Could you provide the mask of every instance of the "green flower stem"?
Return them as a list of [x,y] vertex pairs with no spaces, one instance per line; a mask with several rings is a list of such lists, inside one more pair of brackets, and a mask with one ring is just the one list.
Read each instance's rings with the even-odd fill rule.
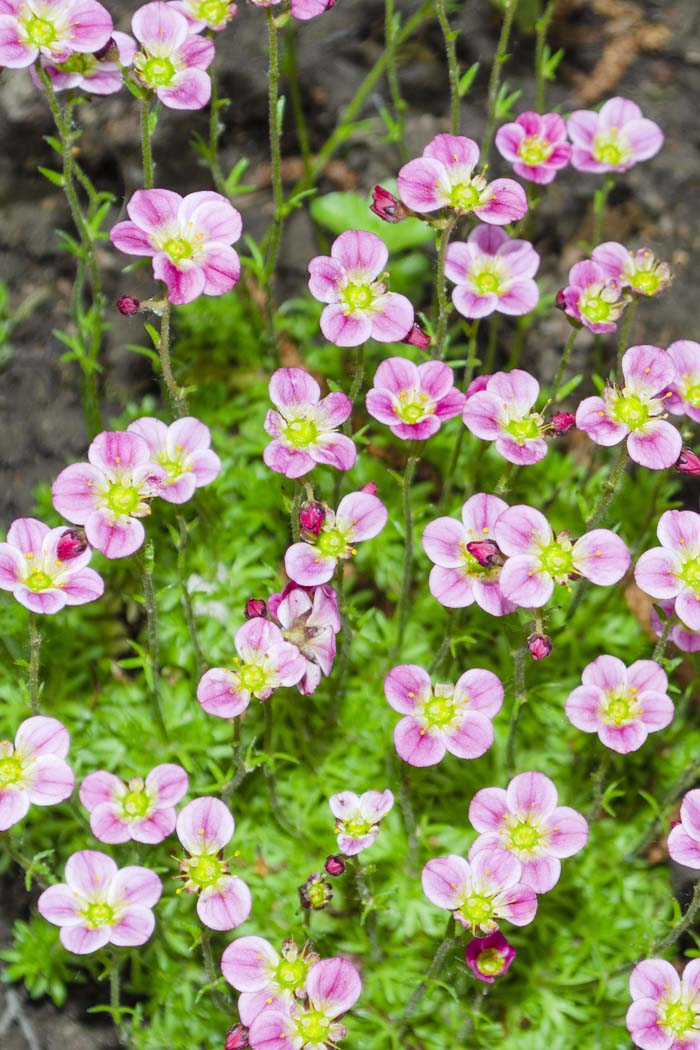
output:
[[495,487],[495,494],[504,499],[511,486],[512,480],[516,465],[511,462],[507,462],[506,466]]
[[[215,962],[211,941],[212,937],[210,929],[206,926],[202,926],[202,930],[200,944],[206,972],[209,983],[213,985],[221,978]],[[224,995],[216,988],[212,988],[211,991],[212,1000],[218,1009],[228,1014],[230,1011],[230,1005]]]
[[537,89],[536,94],[536,111],[541,114],[545,111],[546,93],[546,85],[545,50],[548,30],[556,8],[557,0],[548,0],[546,5],[535,25],[536,38],[535,43],[535,68]]
[[142,99],[140,103],[140,126],[142,161],[145,189],[152,189],[154,184],[154,172],[150,123],[151,102],[150,99]]
[[158,630],[158,620],[157,601],[153,581],[153,556],[151,552],[147,551],[143,553],[138,552],[133,556],[140,574],[146,615],[147,633],[147,649],[149,664],[149,690],[159,728],[167,740],[168,731],[163,712],[160,683],[160,652]]
[[225,178],[221,166],[219,155],[219,140],[221,132],[221,126],[219,120],[219,113],[222,103],[219,99],[217,79],[214,73],[210,70],[211,94],[209,106],[209,133],[207,157],[212,178],[217,191],[224,196],[228,196]]
[[627,308],[624,317],[623,321],[620,327],[617,345],[617,368],[620,368],[622,357],[628,347],[631,328],[637,308],[639,304],[639,300],[635,297]]
[[598,501],[585,522],[588,531],[595,528],[604,521],[620,481],[628,464],[627,442],[623,441],[617,458],[608,477],[604,483]]
[[484,165],[488,163],[497,119],[497,106],[502,68],[508,57],[507,50],[514,18],[518,4],[518,0],[506,0],[504,12],[504,19],[496,53],[491,71],[488,92],[488,108],[487,127],[481,149],[481,163]]
[[402,582],[402,587],[397,610],[397,637],[395,649],[396,656],[400,655],[404,639],[410,605],[413,561],[413,521],[410,497],[410,487],[414,477],[419,458],[413,452],[415,445],[411,444],[402,483],[402,503],[405,533],[405,543]]
[[592,246],[595,247],[601,242],[603,223],[608,198],[615,184],[615,179],[613,174],[607,174],[604,179],[603,186],[595,192],[593,205],[594,215]]
[[[348,395],[351,405],[354,408],[362,388],[364,377],[365,344],[362,344],[354,349],[354,360],[352,368],[352,377],[351,384]],[[343,424],[343,433],[348,437],[352,436],[352,412]]]
[[417,831],[417,823],[410,795],[410,779],[409,766],[399,757],[399,806],[406,831],[408,843],[407,869],[409,874],[416,875],[418,870],[418,855],[419,847]]
[[233,724],[232,747],[233,765],[233,776],[222,786],[222,797],[227,806],[230,802],[231,798],[237,789],[246,777],[249,771],[246,767],[242,749],[241,730],[241,725],[240,718],[236,718],[232,720]]
[[439,236],[437,244],[437,266],[436,283],[437,305],[437,318],[435,328],[435,333],[430,350],[432,358],[443,359],[446,349],[444,345],[446,337],[450,308],[445,285],[445,271],[446,255],[450,239],[458,218],[453,215],[446,223]]
[[41,636],[38,625],[37,614],[30,611],[28,617],[29,653],[28,687],[30,706],[33,715],[40,714],[39,698],[40,694],[40,658]]
[[448,71],[450,94],[451,135],[459,135],[460,119],[459,69],[456,52],[456,43],[459,33],[451,28],[447,15],[445,0],[434,0],[435,12],[443,35]]
[[516,737],[517,729],[523,708],[527,702],[527,697],[525,677],[525,663],[528,650],[526,643],[513,652],[514,682],[514,700],[509,725],[505,758],[507,775],[511,779],[516,770]]
[[693,895],[690,903],[685,913],[664,938],[657,940],[650,950],[650,956],[660,955],[669,950],[692,925],[700,909],[700,878],[695,884]]
[[559,392],[579,330],[578,328],[572,327],[562,354],[557,372],[554,379],[550,399],[550,404],[556,404],[558,399]]
[[283,68],[287,79],[297,139],[303,164],[304,177],[308,177],[311,172],[311,154],[309,134],[304,112],[298,72],[297,51],[297,24],[293,18],[285,33],[285,53],[283,63]]
[[489,320],[489,338],[483,368],[484,374],[489,375],[493,372],[494,368],[498,344],[498,339],[501,321],[501,314],[494,311]]
[[266,7],[265,12],[267,21],[269,66],[268,83],[268,115],[272,186],[274,209],[274,217],[267,241],[264,272],[265,284],[264,291],[267,322],[271,341],[274,342],[273,278],[276,268],[280,245],[284,218],[284,202],[281,163],[281,138],[282,130],[280,118],[279,95],[280,68],[278,31],[272,8]]
[[264,765],[264,772],[266,780],[271,813],[279,828],[292,838],[299,839],[299,830],[293,827],[287,819],[282,809],[277,790],[275,772],[270,768],[269,761],[273,753],[273,735],[272,698],[262,702],[264,714],[264,733],[263,744],[265,755],[268,760]]
[[[658,809],[661,814],[669,812],[676,802],[691,786],[695,784],[700,773],[700,756],[683,773],[671,786],[665,794],[658,805]],[[663,821],[661,815],[653,818],[647,830],[639,841],[636,847],[625,856],[624,862],[628,863],[640,856],[651,842],[653,842],[662,829]]]
[[296,478],[292,505],[290,515],[290,523],[293,542],[296,543],[300,541],[300,526],[299,515],[302,498],[304,494],[304,486],[300,480]]
[[171,317],[172,307],[166,295],[163,301],[158,348],[162,376],[170,404],[171,409],[176,417],[180,418],[187,414],[187,405],[185,397],[175,381],[171,360]]
[[205,662],[199,642],[193,607],[187,581],[187,549],[189,541],[189,526],[183,514],[177,514],[177,522],[179,530],[177,552],[177,567],[181,604],[192,648],[195,658],[197,674],[201,677],[204,670]]
[[340,650],[337,661],[337,667],[335,673],[335,681],[332,685],[333,692],[330,713],[330,724],[335,727],[339,718],[346,689],[353,635],[345,589],[345,579],[342,561],[339,568],[336,580],[336,588],[339,609],[342,625]]
[[405,163],[409,158],[405,137],[405,122],[407,105],[401,94],[397,65],[396,46],[396,35],[399,23],[395,9],[395,0],[385,0],[385,50],[387,57],[386,71],[394,118],[396,125],[396,142],[401,162]]
[[653,651],[652,660],[657,662],[664,656],[669,637],[675,618],[672,613],[667,619],[664,625],[662,633],[657,642]]
[[128,1037],[122,1017],[121,996],[121,977],[120,972],[121,960],[118,952],[114,950],[110,952],[109,963],[110,1003],[110,1015],[120,1040],[124,1045],[128,1045]]
[[453,936],[453,917],[450,913],[445,934],[434,955],[428,971],[425,977],[416,988],[408,1002],[400,1019],[399,1037],[407,1030],[409,1019],[414,1015],[430,984],[440,974],[450,952],[454,950],[460,942],[458,937]]
[[363,911],[364,917],[364,923],[370,943],[370,960],[377,961],[382,955],[379,939],[377,924],[377,914],[372,895],[367,878],[367,873],[358,855],[354,858],[353,873],[356,890],[357,901]]
[[610,751],[606,749],[592,777],[592,800],[589,808],[586,814],[586,818],[589,822],[596,818],[600,812],[602,800],[608,774],[612,760],[612,755]]

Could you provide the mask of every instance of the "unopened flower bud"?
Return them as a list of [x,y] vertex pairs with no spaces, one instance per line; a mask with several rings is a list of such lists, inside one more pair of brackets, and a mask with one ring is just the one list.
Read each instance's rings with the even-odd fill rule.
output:
[[535,661],[539,661],[549,656],[552,650],[552,643],[550,638],[541,634],[532,634],[528,639],[527,646],[531,656]]
[[416,346],[422,349],[426,349],[430,344],[430,337],[415,321],[408,334],[401,341],[406,344]]
[[243,1024],[237,1023],[232,1026],[227,1032],[224,1050],[245,1050],[249,1047],[248,1036],[248,1030]]
[[336,877],[343,874],[346,868],[345,860],[339,855],[332,855],[326,858],[324,866],[326,872],[331,876]]
[[307,909],[318,910],[324,909],[332,897],[332,891],[324,874],[316,873],[310,876],[303,885],[298,888],[299,897],[303,908]]
[[490,540],[473,541],[466,544],[466,549],[468,553],[472,555],[481,566],[485,568],[503,564],[504,560],[500,550],[496,543]]
[[120,313],[125,316],[132,316],[139,312],[140,308],[140,301],[134,297],[130,296],[122,296],[117,301],[116,306]]
[[361,487],[360,491],[372,495],[376,495],[378,490],[377,485],[373,482],[369,482]]
[[683,447],[680,455],[675,465],[676,469],[681,473],[696,476],[700,475],[700,456],[688,447]]
[[245,618],[249,619],[261,617],[266,617],[267,613],[267,606],[265,600],[251,598],[246,601],[245,608]]
[[573,413],[561,411],[553,414],[550,419],[553,429],[556,434],[563,434],[569,432],[575,425],[575,416]]
[[316,538],[320,534],[326,515],[326,511],[324,507],[320,502],[313,500],[305,500],[301,505],[299,512],[299,522],[302,533],[309,538]]
[[68,561],[80,555],[87,549],[88,545],[84,530],[79,528],[69,528],[63,533],[58,542],[56,549],[57,558],[61,561]]
[[397,223],[402,221],[410,215],[411,211],[395,196],[381,186],[375,186],[372,192],[373,198],[370,210],[381,219],[390,223]]

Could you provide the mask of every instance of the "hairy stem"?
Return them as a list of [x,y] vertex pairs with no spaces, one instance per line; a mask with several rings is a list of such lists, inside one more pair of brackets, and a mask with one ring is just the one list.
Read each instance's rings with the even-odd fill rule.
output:
[[497,119],[497,109],[502,67],[508,57],[507,49],[514,19],[519,0],[506,0],[503,23],[497,49],[491,71],[488,92],[488,107],[487,126],[481,149],[481,161],[484,165],[488,163]]
[[460,120],[459,69],[456,52],[456,41],[459,34],[451,28],[447,16],[445,0],[434,0],[435,11],[440,27],[443,36],[447,63],[450,93],[450,99],[451,135],[459,135]]
[[559,393],[569,361],[579,330],[578,328],[572,328],[569,335],[563,351],[555,378],[553,383],[550,401],[553,405],[557,402]]
[[[219,980],[219,973],[214,958],[211,941],[211,931],[203,925],[200,944],[201,946],[203,959],[208,980],[212,985]],[[230,1006],[226,999],[217,988],[211,988],[212,999],[219,1010],[228,1013],[230,1012]]]
[[[352,370],[352,378],[348,396],[353,409],[361,391],[364,378],[364,370],[365,344],[362,344],[354,349],[354,360]],[[352,436],[352,412],[343,424],[343,433],[347,436]]]
[[664,625],[662,633],[657,642],[653,651],[652,660],[657,661],[658,662],[664,655],[669,636],[675,619],[672,613],[667,619]]
[[366,872],[358,856],[354,858],[353,872],[358,903],[365,910],[365,925],[370,942],[370,959],[375,961],[381,957],[381,952],[377,924],[377,915],[367,878]]
[[209,106],[209,129],[208,152],[209,167],[216,190],[224,196],[228,196],[227,192],[226,183],[221,166],[219,155],[219,141],[221,130],[219,119],[219,112],[221,105],[218,94],[218,86],[215,74],[210,70],[211,88],[211,94]]
[[506,748],[506,768],[509,779],[514,775],[516,768],[516,734],[522,710],[527,701],[527,696],[525,680],[525,663],[528,650],[525,644],[513,652],[514,680],[514,701],[509,726]]
[[597,190],[594,195],[594,215],[593,236],[592,241],[593,247],[597,246],[601,241],[604,216],[608,198],[615,184],[615,179],[613,174],[607,174],[602,187]]
[[452,934],[454,920],[450,913],[445,934],[434,955],[428,971],[425,977],[416,988],[408,1002],[400,1019],[399,1035],[403,1034],[407,1027],[410,1019],[415,1013],[430,984],[440,973],[450,952],[459,944],[459,939]]
[[33,716],[40,713],[39,697],[40,693],[40,658],[41,636],[38,625],[37,614],[30,611],[28,617],[29,653],[28,688],[30,705]]
[[620,368],[622,357],[629,344],[629,339],[631,328],[638,305],[639,300],[635,298],[629,305],[625,313],[623,321],[620,327],[619,335],[617,343],[617,368]]
[[310,176],[311,168],[311,154],[309,134],[304,112],[299,80],[297,56],[297,23],[293,20],[288,26],[285,36],[285,47],[284,70],[287,79],[297,139],[302,159],[304,177]]
[[160,651],[159,647],[157,602],[153,580],[153,560],[152,553],[147,552],[134,554],[134,559],[139,570],[143,593],[147,630],[147,645],[149,665],[150,680],[149,684],[151,697],[158,725],[167,739],[168,734],[167,727],[163,713],[160,685]]
[[273,286],[273,277],[276,267],[282,232],[284,202],[281,163],[281,129],[279,98],[280,64],[278,31],[272,9],[268,7],[265,10],[267,20],[269,68],[268,83],[268,116],[272,190],[275,213],[269,233],[265,261],[265,293],[266,314],[270,339],[274,343]]
[[202,675],[205,663],[199,642],[195,618],[187,581],[187,550],[189,539],[189,530],[187,522],[182,514],[178,514],[177,519],[179,532],[177,552],[177,567],[181,604],[191,644],[195,657],[196,667],[198,676]]
[[240,718],[235,718],[233,722],[232,751],[233,765],[233,776],[222,786],[222,797],[224,801],[228,805],[237,788],[241,784],[248,774],[248,770],[243,757],[241,735],[241,727]]
[[171,409],[176,417],[183,417],[187,412],[187,405],[185,397],[176,382],[172,368],[171,357],[171,303],[165,298],[161,316],[160,335],[158,342],[158,349],[162,376]]
[[402,587],[397,612],[397,639],[395,648],[396,656],[400,655],[407,623],[410,603],[413,561],[413,522],[410,498],[410,487],[414,477],[418,459],[413,453],[413,448],[410,448],[402,483],[402,503],[405,532],[405,543],[402,582]]
[[142,99],[140,103],[140,123],[141,145],[142,161],[145,189],[152,189],[154,182],[154,172],[150,123],[151,103],[149,99]]
[[585,524],[588,530],[598,527],[604,521],[620,480],[623,475],[628,463],[627,443],[623,441],[616,461],[608,477],[603,485],[600,497],[587,519]]
[[437,300],[437,317],[435,329],[435,335],[431,347],[431,357],[442,359],[446,349],[444,345],[446,337],[450,308],[445,283],[445,273],[446,255],[450,239],[457,220],[456,216],[452,216],[440,233],[438,241],[436,286]]
[[700,908],[700,878],[695,884],[692,899],[685,913],[664,938],[656,940],[650,951],[650,956],[661,955],[673,946],[693,923]]
[[535,68],[537,89],[536,94],[536,107],[538,113],[543,113],[545,108],[547,79],[545,75],[545,52],[548,30],[555,11],[557,0],[549,0],[536,23],[535,60]]

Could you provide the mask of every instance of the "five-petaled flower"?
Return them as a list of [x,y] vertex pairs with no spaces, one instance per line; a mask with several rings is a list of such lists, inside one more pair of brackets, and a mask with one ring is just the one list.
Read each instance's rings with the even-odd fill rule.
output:
[[332,243],[329,256],[317,256],[309,262],[309,288],[315,299],[326,304],[321,314],[320,323],[321,330],[326,339],[340,347],[359,346],[371,338],[380,342],[401,342],[411,330],[414,323],[414,308],[404,295],[387,291],[385,268],[388,260],[388,250],[384,242],[375,234],[359,230],[346,230]]
[[266,447],[263,454],[264,461],[269,468],[289,478],[298,478],[308,473],[318,464],[326,464],[344,472],[351,469],[356,459],[356,449],[352,439],[337,432],[337,428],[351,415],[352,404],[349,398],[341,391],[333,392],[322,398],[319,385],[309,373],[300,368],[283,368],[275,371],[270,379],[269,393],[276,410],[268,411],[264,424],[266,432],[274,438]]
[[250,1026],[253,1021],[264,1009],[275,1006],[285,1009],[291,1006],[296,998],[303,998],[306,980],[310,968],[319,960],[319,956],[306,946],[300,950],[293,940],[285,941],[280,953],[265,939],[255,936],[245,936],[234,941],[225,949],[221,961],[221,969],[228,983],[239,992],[237,1007],[239,1015],[246,1026]]
[[97,572],[87,566],[93,551],[85,543],[77,553],[67,549],[65,527],[51,528],[34,518],[16,519],[8,530],[6,542],[0,543],[0,588],[12,592],[17,601],[35,613],[54,614],[66,606],[80,605],[100,598],[104,590],[104,582]]
[[421,158],[411,160],[401,168],[398,174],[398,190],[403,203],[417,213],[428,213],[447,207],[459,215],[474,214],[481,222],[503,225],[522,219],[528,210],[526,196],[522,187],[512,179],[498,179],[489,183],[483,173],[477,174],[474,170],[479,160],[479,147],[471,138],[440,133],[425,147]]
[[588,838],[587,821],[573,808],[558,805],[557,788],[548,777],[538,772],[528,771],[514,777],[506,789],[491,787],[478,791],[472,800],[469,809],[469,820],[480,834],[472,846],[469,855],[471,862],[481,853],[498,847],[514,855],[521,864],[520,880],[538,894],[547,893],[558,882],[561,871],[560,859],[572,856],[584,847]]
[[198,894],[196,909],[201,922],[211,929],[223,931],[235,929],[247,919],[252,907],[251,894],[245,882],[237,877],[231,876],[229,864],[220,855],[234,834],[234,820],[227,806],[219,799],[205,796],[192,801],[179,812],[176,825],[177,835],[189,856],[180,861],[181,876],[185,881],[183,890]]
[[187,791],[188,778],[184,769],[177,764],[165,763],[154,767],[145,778],[135,777],[125,783],[115,775],[103,770],[90,774],[83,780],[79,792],[80,801],[90,814],[90,827],[96,838],[103,842],[111,844],[133,841],[151,844],[160,843],[174,831],[176,823],[175,807]]
[[381,822],[393,807],[394,799],[393,793],[388,789],[382,792],[372,790],[366,791],[360,796],[351,791],[344,791],[331,797],[329,801],[330,809],[336,819],[337,842],[340,852],[347,856],[354,856],[373,844],[378,835]]
[[514,369],[509,372],[498,372],[490,376],[484,388],[467,397],[462,416],[465,426],[479,439],[495,442],[496,451],[509,462],[520,465],[536,464],[547,455],[547,444],[544,438],[547,426],[541,413],[533,410],[540,393],[539,382],[524,370]]
[[386,507],[374,494],[359,490],[342,498],[335,513],[328,508],[318,534],[291,546],[285,554],[285,569],[290,579],[303,586],[315,586],[326,583],[331,579],[339,561],[348,559],[356,554],[354,543],[376,537],[385,526],[388,515]]
[[168,6],[184,15],[188,23],[190,33],[199,33],[206,29],[221,33],[237,12],[237,6],[229,0],[168,0]]
[[194,417],[183,417],[168,425],[153,417],[142,417],[127,426],[127,432],[138,434],[148,445],[153,462],[157,463],[166,473],[158,494],[160,498],[172,503],[179,504],[191,499],[196,489],[212,482],[221,472],[221,460],[210,448],[211,436],[207,426]]
[[452,368],[440,361],[429,361],[417,366],[412,362],[402,357],[391,357],[382,362],[375,373],[372,387],[366,394],[366,405],[368,413],[382,423],[388,425],[395,436],[405,440],[426,440],[439,430],[442,423],[460,413],[466,397],[454,386],[454,374]]
[[662,547],[652,548],[641,555],[635,567],[634,574],[637,585],[648,594],[657,599],[675,599],[675,613],[683,623],[692,630],[700,630],[700,514],[690,511],[670,510],[661,515],[657,528],[657,535]]
[[306,668],[302,677],[295,683],[302,695],[312,695],[320,683],[321,675],[330,675],[336,652],[336,634],[341,630],[341,622],[336,591],[328,584],[306,589],[290,582],[283,592],[270,595],[267,605],[268,613],[278,621],[283,638],[297,648],[306,661]]
[[241,216],[225,197],[212,191],[200,191],[184,196],[167,189],[137,190],[126,205],[129,221],[120,222],[111,229],[110,238],[115,247],[126,254],[151,257],[154,277],[165,282],[169,301],[176,305],[187,304],[202,295],[221,296],[237,284],[240,274],[240,262],[237,252],[230,246],[239,239],[242,229]]
[[470,233],[466,242],[452,241],[446,250],[445,276],[456,285],[452,292],[452,300],[458,312],[469,319],[485,317],[495,312],[513,316],[522,316],[533,310],[539,301],[539,290],[533,278],[538,269],[540,258],[529,241],[512,239],[504,230],[496,226],[479,225]]
[[634,1044],[641,1050],[693,1050],[698,1044],[698,1019],[700,1015],[700,959],[694,959],[685,966],[682,977],[668,960],[653,958],[638,963],[631,974],[629,985],[633,1001],[627,1012],[626,1024]]
[[500,848],[489,848],[477,853],[468,861],[455,853],[429,860],[422,871],[422,884],[425,895],[432,903],[453,913],[454,919],[473,933],[490,933],[497,929],[499,920],[504,919],[517,926],[526,926],[534,919],[537,908],[537,897],[533,889],[521,880],[521,863],[514,854]]
[[496,133],[495,144],[501,155],[512,164],[515,174],[524,179],[540,184],[550,184],[559,171],[568,165],[573,147],[568,141],[565,121],[559,114],[553,113],[540,114],[529,111],[520,114],[515,121],[501,126]]
[[623,288],[628,288],[634,295],[642,297],[653,297],[669,286],[671,279],[669,263],[658,261],[650,249],[642,248],[635,251],[628,250],[625,246],[617,242],[604,242],[595,247],[592,253],[592,260],[602,267],[609,278],[619,281]]
[[197,110],[207,105],[211,95],[211,81],[207,69],[214,59],[214,45],[211,40],[192,31],[188,17],[163,0],[155,0],[137,9],[132,18],[131,27],[140,47],[133,59],[133,70],[140,84],[153,93],[167,107],[180,110]]
[[41,894],[37,903],[38,912],[50,922],[60,927],[60,941],[66,949],[78,955],[91,953],[109,944],[122,947],[140,946],[149,940],[155,925],[152,909],[159,899],[162,891],[161,879],[152,871],[144,867],[128,866],[119,870],[113,859],[100,851],[84,850],[72,854],[65,866],[65,883],[52,885]]
[[491,670],[471,669],[462,674],[456,684],[444,683],[432,684],[430,676],[421,666],[406,663],[392,668],[384,681],[385,696],[390,706],[404,716],[395,728],[394,739],[397,752],[404,761],[416,767],[435,765],[442,760],[447,752],[461,759],[475,759],[486,753],[493,743],[492,720],[502,706],[504,691],[500,680]]
[[631,100],[616,97],[607,101],[598,112],[587,110],[573,111],[567,121],[567,130],[573,145],[571,163],[576,170],[600,173],[626,171],[638,162],[649,159],[658,153],[664,141],[663,133],[655,123],[644,117],[638,105]]
[[65,760],[70,742],[68,731],[57,719],[41,716],[34,716],[21,723],[15,736],[14,746],[9,740],[0,740],[0,831],[5,831],[23,819],[32,804],[40,806],[54,805],[67,799],[73,791],[75,780],[72,770]]
[[562,307],[567,315],[596,334],[602,334],[615,331],[617,323],[630,300],[629,295],[619,279],[610,277],[600,264],[592,260],[585,260],[575,264],[571,269],[568,276],[568,284],[559,294],[557,301]]
[[99,51],[108,43],[113,31],[113,23],[110,13],[96,0],[4,0],[0,9],[0,66],[11,68],[30,67],[40,56],[54,63],[65,63],[73,55],[90,55]]

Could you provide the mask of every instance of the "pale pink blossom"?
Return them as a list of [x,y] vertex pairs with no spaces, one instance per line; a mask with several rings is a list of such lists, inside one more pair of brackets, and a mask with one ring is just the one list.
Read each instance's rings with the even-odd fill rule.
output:
[[[74,89],[79,89],[89,94],[106,95],[115,93],[123,87],[122,68],[131,66],[136,50],[136,42],[128,35],[114,30],[106,46],[96,53],[73,53],[64,62],[56,62],[42,56],[41,63],[51,80],[53,88],[56,92]],[[33,67],[29,72],[36,86],[43,90],[43,86]]]
[[168,0],[168,5],[186,17],[189,27],[190,34],[199,33],[207,29],[217,32],[223,31],[236,14],[238,9],[235,3],[225,0]]
[[0,589],[10,591],[21,604],[35,613],[54,614],[66,606],[80,605],[100,598],[104,590],[104,580],[88,565],[93,551],[84,543],[76,554],[71,549],[64,555],[66,527],[52,528],[33,518],[20,518],[13,522],[8,531],[6,542],[0,543]]
[[477,853],[468,861],[455,853],[429,860],[422,872],[423,892],[430,902],[453,913],[454,919],[473,933],[490,933],[497,929],[499,920],[504,919],[517,926],[526,926],[534,919],[537,909],[537,895],[521,878],[521,864],[514,854],[499,848],[490,848]]
[[272,594],[268,600],[267,607],[269,614],[279,622],[283,638],[297,648],[307,662],[303,677],[295,684],[303,695],[312,695],[320,683],[321,675],[330,675],[336,652],[336,634],[341,630],[341,622],[336,591],[328,584],[306,589],[290,582],[281,594]]
[[382,362],[375,373],[372,387],[366,394],[366,407],[371,416],[389,427],[394,435],[404,440],[424,440],[437,433],[442,423],[460,413],[466,397],[454,386],[454,374],[452,368],[440,361],[429,361],[417,366],[407,359],[399,357],[391,357]]
[[565,121],[559,114],[553,113],[540,114],[530,111],[519,114],[515,121],[501,126],[495,134],[495,145],[501,155],[513,165],[514,173],[520,177],[538,184],[550,184],[559,171],[567,166],[571,157],[572,147],[568,141]]
[[684,414],[694,422],[700,422],[700,344],[691,340],[678,340],[670,345],[667,352],[676,368],[676,375],[666,392],[665,405],[667,410],[676,415]]
[[300,368],[283,368],[275,371],[270,380],[269,393],[276,410],[267,412],[264,427],[273,439],[265,448],[263,458],[269,468],[290,478],[298,478],[308,473],[318,464],[324,464],[342,471],[350,470],[356,461],[356,449],[352,440],[336,430],[351,414],[352,404],[349,398],[340,391],[332,392],[322,399],[319,385],[309,373]]
[[34,716],[21,723],[15,736],[14,745],[8,740],[0,741],[0,831],[5,831],[24,818],[31,805],[48,806],[62,802],[72,794],[75,780],[72,770],[65,760],[69,749],[70,739],[68,732],[57,719],[41,716]]
[[694,959],[687,963],[680,977],[672,962],[659,958],[651,958],[638,963],[631,974],[629,985],[633,1001],[627,1012],[626,1025],[635,1046],[642,1050],[697,1050],[700,1040],[697,1024],[698,1012],[700,1008],[700,959]]
[[65,63],[74,53],[89,55],[99,51],[108,43],[113,31],[113,22],[109,12],[97,0],[3,0],[0,4],[0,66],[11,68],[24,68],[32,65],[40,57],[55,63]]
[[630,299],[628,294],[618,279],[609,277],[603,267],[593,260],[587,260],[574,264],[568,275],[568,285],[560,292],[557,300],[567,315],[596,334],[602,334],[615,331],[619,320]]
[[547,444],[544,438],[547,426],[541,413],[533,410],[540,393],[539,383],[531,374],[519,369],[514,369],[509,372],[498,372],[490,376],[484,389],[471,394],[467,399],[462,414],[463,423],[475,436],[483,440],[494,441],[496,451],[508,461],[520,465],[531,465],[543,459],[547,453]]
[[685,626],[693,631],[700,630],[700,514],[690,511],[670,510],[661,515],[657,529],[657,534],[661,545],[642,554],[634,570],[635,581],[641,589],[656,599],[675,599],[675,613]]
[[339,851],[346,856],[354,856],[372,845],[378,836],[382,820],[392,809],[394,802],[393,793],[388,789],[382,792],[372,790],[366,791],[360,796],[351,791],[344,791],[331,797],[329,801],[330,809],[336,819],[337,842]]
[[639,106],[633,101],[619,97],[614,97],[606,102],[599,112],[588,110],[575,110],[567,120],[567,131],[573,144],[572,165],[576,170],[599,173],[626,171],[637,163],[655,156],[663,146],[664,136],[658,125],[643,116]]
[[222,858],[222,852],[234,835],[234,820],[228,808],[221,800],[211,797],[201,797],[191,802],[182,809],[177,818],[176,833],[188,856],[180,862],[181,877],[185,879],[183,890],[198,895],[196,908],[198,916],[204,925],[211,929],[222,931],[232,930],[242,924],[249,916],[252,905],[251,893],[244,881],[230,874],[230,865]]
[[513,316],[521,316],[533,311],[539,300],[539,290],[533,278],[538,269],[540,258],[530,242],[511,238],[500,226],[479,225],[470,233],[466,242],[451,241],[446,251],[445,276],[456,285],[452,292],[452,300],[458,312],[469,319],[485,317],[495,312]]
[[301,951],[292,940],[285,941],[279,953],[266,939],[255,936],[245,936],[235,940],[225,949],[221,961],[222,973],[230,985],[239,992],[237,1009],[243,1023],[249,1027],[257,1016],[265,1009],[275,1007],[289,1009],[296,999],[304,999],[306,980],[309,970],[320,958],[306,945]]
[[81,802],[90,814],[90,827],[96,838],[103,842],[111,844],[133,841],[151,844],[160,843],[174,831],[176,822],[176,806],[188,789],[188,776],[180,765],[165,763],[154,767],[145,778],[133,777],[126,783],[111,773],[101,770],[90,774],[83,780],[79,792]]
[[140,46],[133,60],[133,70],[140,83],[156,95],[160,102],[167,107],[179,110],[199,110],[208,104],[211,94],[211,81],[207,69],[214,59],[214,45],[211,40],[192,31],[187,17],[164,0],[155,0],[137,9],[131,20],[132,31]]
[[153,417],[142,417],[127,426],[127,431],[139,435],[148,445],[152,460],[164,470],[166,475],[158,493],[159,497],[171,503],[180,504],[192,498],[197,488],[211,483],[221,472],[221,460],[210,448],[211,436],[207,426],[194,417],[183,417],[168,425]]
[[658,261],[650,249],[644,248],[633,251],[629,250],[623,245],[617,242],[605,242],[596,246],[592,253],[592,260],[603,268],[608,277],[619,282],[623,288],[628,288],[634,295],[644,297],[653,297],[669,286],[671,279],[670,267],[667,263]]

